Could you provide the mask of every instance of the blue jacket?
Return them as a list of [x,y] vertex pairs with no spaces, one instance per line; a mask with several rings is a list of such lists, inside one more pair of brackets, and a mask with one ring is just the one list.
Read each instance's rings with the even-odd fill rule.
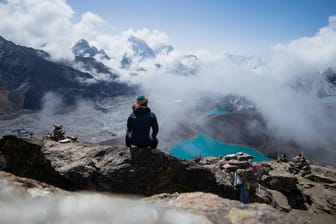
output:
[[[159,129],[158,123],[155,114],[147,107],[137,107],[133,112],[128,118],[127,123],[127,136],[126,136],[132,145],[135,145],[140,147],[144,147],[151,146],[153,139],[156,139]],[[152,127],[152,133],[149,132]]]

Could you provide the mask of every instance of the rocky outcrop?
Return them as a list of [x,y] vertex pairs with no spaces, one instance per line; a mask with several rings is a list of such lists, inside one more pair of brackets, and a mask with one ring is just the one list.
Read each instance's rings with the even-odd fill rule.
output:
[[[133,200],[117,198],[115,196],[83,193],[71,193],[38,181],[27,178],[18,177],[6,172],[0,171],[0,210],[6,206],[5,215],[11,212],[17,212],[17,207],[24,208],[24,211],[17,213],[16,221],[8,216],[0,216],[0,222],[7,223],[11,221],[17,223],[36,223],[36,220],[52,220],[60,222],[65,219],[69,220],[74,217],[62,208],[63,204],[75,214],[85,214],[86,221],[91,220],[90,222],[96,223],[97,219],[96,215],[99,214],[100,223],[110,223],[110,220],[120,220],[121,223],[131,223],[145,221],[141,223],[177,223],[200,223],[204,224],[229,223],[269,223],[270,220],[276,220],[271,223],[277,223],[277,220],[282,223],[296,223],[289,215],[280,212],[268,205],[259,204],[247,205],[241,204],[240,202],[222,198],[214,194],[198,192],[192,193],[180,193],[155,195],[148,198]],[[116,215],[124,209],[132,209],[132,220]],[[115,207],[118,203],[118,208],[113,208],[114,212],[103,212],[104,205]],[[85,204],[85,207],[78,207],[78,204]],[[41,206],[45,206],[41,213]],[[89,199],[92,203],[86,204]],[[56,203],[60,206],[51,206]],[[2,200],[7,200],[5,205]],[[29,217],[25,216],[29,213]],[[157,222],[149,222],[153,220]]]
[[9,190],[15,192],[16,195],[24,196],[28,196],[33,198],[50,197],[56,195],[61,195],[59,194],[65,195],[69,193],[61,189],[41,182],[28,178],[26,178],[18,177],[12,174],[6,172],[0,171],[0,192],[2,188],[3,189]]
[[[125,194],[122,199],[120,196],[82,192],[71,193],[38,181],[27,178],[21,178],[5,172],[0,172],[0,211],[2,211],[2,216],[0,216],[0,223],[36,223],[41,221],[48,222],[52,221],[60,223],[71,220],[76,223],[83,221],[93,223],[109,223],[113,220],[119,223],[204,223],[210,224],[213,223],[277,223],[281,221],[281,223],[333,223],[335,216],[321,214],[315,215],[305,211],[297,210],[288,214],[280,212],[268,205],[255,203],[247,205],[239,203],[240,202],[222,198],[210,193],[194,192],[196,193],[187,193],[161,194],[139,200],[129,199]],[[129,216],[129,212],[124,212],[125,210],[130,211],[133,216]],[[22,209],[19,213],[17,209]],[[15,213],[15,217],[11,216]]]
[[298,154],[300,155],[294,157],[289,163],[289,167],[288,171],[291,173],[305,175],[311,173],[311,169],[309,164],[306,160],[303,155],[303,153]]
[[160,203],[161,205],[173,208],[182,208],[193,213],[204,216],[209,219],[213,223],[249,223],[253,224],[266,223],[298,223],[295,219],[284,213],[278,211],[268,205],[255,203],[253,204],[245,205],[239,202],[221,198],[214,194],[199,192],[194,193],[174,194],[166,194],[156,195],[144,200],[154,203]]
[[142,199],[132,199],[113,195],[84,192],[79,192],[73,193],[64,191],[46,184],[27,178],[21,178],[5,172],[0,172],[0,210],[2,215],[0,217],[0,223],[47,223],[51,222],[56,223],[111,223],[111,219],[115,223],[165,223],[169,224],[178,223],[210,224],[223,223],[270,223],[296,223],[293,218],[286,214],[278,211],[268,205],[259,204],[245,205],[239,202],[225,199],[213,194],[200,192],[179,194],[162,194]]
[[[315,164],[310,164],[310,174],[299,172],[296,174],[292,174],[292,162],[280,162],[272,161],[260,164],[260,166],[267,167],[258,177],[261,190],[257,190],[256,195],[265,200],[264,202],[270,203],[283,210],[288,211],[294,209],[310,211],[310,212],[315,213],[336,215],[336,169],[329,166],[323,166]],[[297,161],[294,157],[293,162]]]
[[243,181],[248,181],[250,196],[248,200],[252,203],[256,202],[268,204],[282,211],[291,213],[304,212],[311,214],[327,215],[336,216],[336,168],[318,165],[305,160],[302,155],[291,160],[270,161],[259,163],[255,163],[253,168],[244,164],[236,169],[228,169],[229,161],[244,162],[252,157],[242,153],[223,157],[213,157],[199,158],[189,161],[182,161],[159,150],[137,149],[129,149],[123,146],[90,144],[81,142],[73,142],[64,144],[45,139],[34,139],[20,138],[13,136],[4,136],[0,142],[0,147],[6,163],[5,170],[20,176],[29,177],[69,190],[90,190],[121,193],[148,195],[179,192],[192,192],[199,191],[213,193],[224,198],[233,199],[238,199],[238,189],[233,186],[234,172],[244,176]]
[[127,148],[122,146],[97,145],[86,143],[70,143],[64,144],[44,139],[25,139],[12,136],[4,136],[0,142],[2,152],[7,162],[7,166],[6,170],[20,176],[29,177],[69,190],[91,190],[150,195],[161,193],[165,193],[199,191],[212,192],[227,198],[235,198],[235,191],[229,179],[223,177],[222,171],[213,167],[206,167],[192,161],[182,161],[165,153],[158,150],[136,149],[131,151]]

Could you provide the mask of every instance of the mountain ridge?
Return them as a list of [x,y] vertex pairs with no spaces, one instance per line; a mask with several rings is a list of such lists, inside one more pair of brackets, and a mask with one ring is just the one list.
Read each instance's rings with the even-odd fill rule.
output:
[[[53,92],[57,93],[64,98],[66,104],[74,103],[78,98],[91,99],[97,99],[119,95],[128,94],[132,89],[128,84],[115,81],[101,82],[88,73],[81,72],[67,65],[53,62],[48,59],[48,53],[35,49],[17,45],[12,42],[8,41],[1,37],[0,50],[0,89],[2,89],[2,98],[8,101],[7,106],[11,107],[11,111],[18,111],[22,109],[41,109],[43,96],[48,92]],[[91,84],[87,83],[92,80],[96,80]]]

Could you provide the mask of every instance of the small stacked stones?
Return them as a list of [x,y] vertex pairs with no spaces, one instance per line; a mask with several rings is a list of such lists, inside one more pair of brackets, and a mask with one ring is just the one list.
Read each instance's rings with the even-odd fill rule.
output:
[[251,162],[250,162],[254,157],[248,154],[241,152],[239,152],[235,154],[230,154],[225,156],[223,160],[220,161],[223,168],[224,168],[229,171],[235,171],[239,169],[246,169],[251,167]]
[[237,152],[239,153],[227,155],[220,161],[221,167],[222,167],[227,171],[231,173],[233,179],[234,181],[234,173],[238,174],[242,181],[249,186],[249,190],[250,194],[254,194],[256,190],[257,184],[257,178],[253,170],[252,166],[253,166],[252,162],[253,156],[242,152]]
[[54,139],[52,140],[57,141],[65,139],[65,135],[64,137],[65,131],[64,132],[63,127],[62,125],[58,125],[54,124],[53,127],[54,125],[53,136],[52,134],[51,139]]
[[291,173],[296,174],[300,174],[303,176],[311,173],[311,169],[308,163],[304,157],[303,152],[301,152],[301,153],[293,158],[292,161],[289,162],[289,166],[288,171]]
[[277,158],[277,162],[281,163],[284,162],[288,162],[286,156],[286,154],[282,153],[283,154],[278,154]]

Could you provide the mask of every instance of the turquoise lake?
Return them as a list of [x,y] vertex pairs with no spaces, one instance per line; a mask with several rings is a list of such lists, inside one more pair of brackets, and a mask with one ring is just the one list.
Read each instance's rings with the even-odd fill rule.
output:
[[206,114],[208,115],[212,115],[223,114],[228,113],[230,112],[224,109],[215,109],[210,111]]
[[206,135],[202,133],[198,133],[197,138],[193,139],[184,140],[176,144],[170,149],[169,153],[172,155],[181,159],[185,159],[190,160],[197,156],[205,157],[210,156],[224,156],[228,154],[234,154],[238,152],[244,152],[253,156],[254,157],[253,161],[256,162],[271,160],[273,159],[267,157],[261,153],[251,148],[239,145],[223,143]]

